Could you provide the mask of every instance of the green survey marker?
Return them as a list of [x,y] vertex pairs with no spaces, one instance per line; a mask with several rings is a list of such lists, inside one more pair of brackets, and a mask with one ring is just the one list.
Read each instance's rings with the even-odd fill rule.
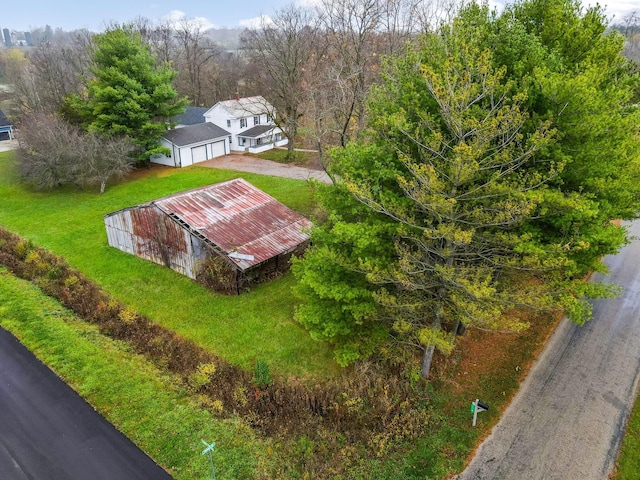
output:
[[201,439],[202,443],[207,447],[202,451],[202,455],[209,454],[209,457],[212,475],[212,479],[215,480],[215,473],[212,456],[212,452],[216,444],[213,442],[210,444],[205,441]]

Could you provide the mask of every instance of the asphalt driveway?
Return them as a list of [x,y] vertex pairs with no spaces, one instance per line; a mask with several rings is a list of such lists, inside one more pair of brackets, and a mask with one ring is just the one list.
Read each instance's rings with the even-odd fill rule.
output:
[[16,338],[4,329],[0,329],[0,480],[159,480],[172,479],[169,475],[102,417],[97,412],[28,351]]

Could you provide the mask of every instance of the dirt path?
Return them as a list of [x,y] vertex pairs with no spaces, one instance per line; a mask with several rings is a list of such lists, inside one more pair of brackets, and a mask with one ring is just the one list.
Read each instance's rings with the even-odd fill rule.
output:
[[282,164],[272,161],[236,154],[232,154],[206,161],[198,164],[199,165],[214,168],[248,172],[266,175],[303,180],[315,179],[323,183],[332,183],[330,178],[324,171],[311,169],[297,166]]
[[[550,340],[513,401],[492,433],[482,445],[466,470],[459,476],[457,480],[574,480],[605,480],[612,470],[631,409],[636,398],[640,376],[640,308],[640,272],[637,261],[640,256],[640,240],[626,246],[618,255],[605,258],[612,273],[604,280],[623,286],[625,291],[617,298],[593,301],[593,319],[582,327],[564,319]],[[640,235],[640,220],[628,225],[631,235]],[[602,276],[596,273],[592,281],[602,281]]]

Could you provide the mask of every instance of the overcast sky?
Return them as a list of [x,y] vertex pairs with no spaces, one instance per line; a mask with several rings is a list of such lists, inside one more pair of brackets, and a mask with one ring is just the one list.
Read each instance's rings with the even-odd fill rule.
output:
[[[182,17],[200,20],[206,27],[245,27],[262,15],[273,16],[277,10],[291,3],[291,0],[244,0],[240,1],[228,0],[95,0],[11,0],[3,3],[0,13],[0,28],[23,31],[47,25],[66,30],[85,28],[94,31],[101,31],[106,22],[115,21],[120,23],[130,21],[139,15],[155,21],[164,18],[178,19]],[[624,15],[634,10],[640,10],[639,0],[603,0],[608,16],[614,15],[616,20],[621,21]],[[493,0],[491,4],[498,4],[501,0]],[[596,3],[590,0],[584,4]],[[296,0],[309,2],[314,0]]]

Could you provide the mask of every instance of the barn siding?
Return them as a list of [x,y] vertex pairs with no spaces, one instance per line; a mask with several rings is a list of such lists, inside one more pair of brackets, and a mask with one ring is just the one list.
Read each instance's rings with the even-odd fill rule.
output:
[[149,203],[129,208],[104,216],[109,245],[126,252],[168,267],[193,279],[203,279],[216,269],[215,262],[211,264],[206,260],[220,256],[231,268],[220,281],[209,280],[209,288],[215,287],[230,293],[239,293],[248,287],[287,272],[291,255],[301,253],[308,243],[307,229],[311,226],[311,222],[242,179],[230,181],[169,196]]
[[120,211],[105,217],[105,223],[109,245],[129,253],[161,265],[167,266],[180,273],[194,279],[196,278],[197,263],[201,260],[202,253],[196,256],[193,246],[194,242],[200,246],[200,239],[193,239],[189,232],[185,231],[175,222],[154,206],[144,206],[133,209],[129,209]]

